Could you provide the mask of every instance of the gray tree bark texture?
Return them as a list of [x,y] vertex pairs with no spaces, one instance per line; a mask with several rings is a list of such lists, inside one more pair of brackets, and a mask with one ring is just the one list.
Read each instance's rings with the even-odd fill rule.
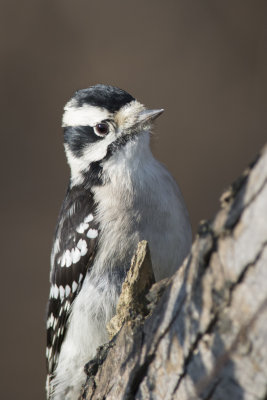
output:
[[88,400],[143,400],[147,399],[164,400],[173,399],[182,400],[207,399],[222,400],[226,399],[245,400],[267,399],[267,145],[256,160],[221,198],[222,206],[213,221],[200,224],[199,230],[188,257],[172,278],[154,284],[147,243],[141,241],[124,285],[117,309],[117,314],[108,325],[112,340],[100,349],[95,359],[86,365],[87,379],[80,398]]

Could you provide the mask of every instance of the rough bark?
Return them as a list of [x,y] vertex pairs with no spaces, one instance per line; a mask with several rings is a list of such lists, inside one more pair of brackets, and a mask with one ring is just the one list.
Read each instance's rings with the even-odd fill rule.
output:
[[[110,342],[99,350],[97,357],[86,365],[87,379],[83,391],[82,398],[88,400],[112,399],[116,400],[173,399],[181,400],[204,399],[243,399],[248,400],[267,399],[267,146],[257,159],[222,197],[222,207],[212,222],[202,222],[188,258],[171,279],[154,284],[144,300],[144,288],[149,286],[139,279],[141,268],[132,282],[130,276],[122,297],[118,311],[115,334]],[[139,249],[139,260],[148,262],[147,247],[144,242]],[[129,289],[138,280],[142,282],[142,296],[137,289]],[[153,277],[148,273],[148,283],[152,283]],[[137,265],[133,261],[132,270]],[[145,306],[140,308],[142,301]],[[141,301],[135,301],[140,296]]]

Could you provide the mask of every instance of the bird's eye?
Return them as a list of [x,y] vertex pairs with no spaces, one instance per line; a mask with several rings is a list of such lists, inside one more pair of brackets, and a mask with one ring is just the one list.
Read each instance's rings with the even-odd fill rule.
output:
[[95,133],[102,136],[107,135],[109,132],[109,125],[107,123],[103,122],[102,123],[98,123],[95,127]]

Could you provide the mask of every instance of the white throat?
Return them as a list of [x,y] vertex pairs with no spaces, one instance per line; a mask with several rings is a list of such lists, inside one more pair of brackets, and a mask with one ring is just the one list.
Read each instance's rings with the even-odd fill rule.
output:
[[[135,171],[139,169],[140,165],[145,164],[149,159],[153,158],[150,148],[150,136],[148,131],[144,131],[137,134],[135,138],[131,140],[121,147],[116,150],[109,160],[105,160],[103,163],[103,178],[108,180],[121,179],[123,180],[125,174],[130,173],[134,175]],[[103,160],[107,154],[107,149],[110,144],[116,140],[115,134],[111,133],[105,140],[105,146],[101,141],[91,145],[86,149],[84,151],[81,157],[76,157],[69,148],[68,144],[64,145],[67,158],[71,171],[71,187],[82,184],[84,180],[84,172],[89,171],[90,169],[90,164],[94,162]]]

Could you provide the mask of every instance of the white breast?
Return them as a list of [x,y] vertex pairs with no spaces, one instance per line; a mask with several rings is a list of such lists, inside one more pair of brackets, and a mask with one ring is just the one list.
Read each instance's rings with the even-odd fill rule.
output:
[[142,135],[138,136],[137,140],[129,143],[109,160],[104,166],[104,173],[107,179],[107,184],[94,188],[95,199],[98,203],[98,216],[101,233],[98,253],[94,267],[95,272],[119,268],[129,268],[130,260],[139,241],[144,239],[148,241],[151,252],[153,266],[156,280],[170,275],[177,269],[187,254],[191,245],[191,229],[187,211],[179,189],[168,171],[153,156],[149,148],[149,137],[145,131]]

